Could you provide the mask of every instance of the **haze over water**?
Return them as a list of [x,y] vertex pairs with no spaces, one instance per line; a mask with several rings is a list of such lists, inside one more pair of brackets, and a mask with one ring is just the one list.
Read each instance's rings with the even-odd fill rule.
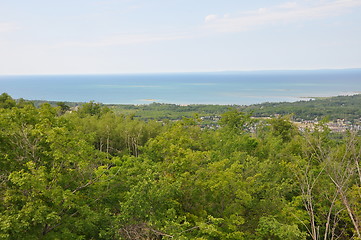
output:
[[265,102],[273,102],[305,100],[314,97],[323,97],[361,93],[361,69],[350,69],[348,70],[287,71],[226,72],[212,73],[190,73],[146,74],[98,75],[88,75],[10,76],[0,76],[0,92],[6,92],[15,98],[22,98],[34,100],[43,100],[85,102],[92,100],[99,102],[113,104],[145,104],[153,102],[183,104],[233,104],[246,105]]

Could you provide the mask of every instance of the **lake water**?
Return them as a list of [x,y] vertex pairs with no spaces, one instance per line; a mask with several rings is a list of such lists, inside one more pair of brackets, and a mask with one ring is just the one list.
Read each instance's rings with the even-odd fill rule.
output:
[[288,71],[271,71],[237,72],[203,73],[145,74],[99,75],[84,75],[14,76],[0,76],[0,93],[5,92],[9,94],[14,98],[21,98],[35,100],[46,100],[63,101],[86,102],[92,100],[97,102],[117,104],[145,104],[153,102],[184,104],[234,104],[245,105],[266,102],[296,101],[316,97],[323,97],[361,93],[361,69],[352,69],[349,70]]

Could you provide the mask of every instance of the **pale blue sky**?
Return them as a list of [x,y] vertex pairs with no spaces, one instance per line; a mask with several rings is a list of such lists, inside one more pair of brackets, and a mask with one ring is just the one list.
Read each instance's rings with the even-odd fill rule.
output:
[[244,70],[346,68],[361,68],[361,0],[275,0],[271,1],[211,0],[61,0],[0,0],[0,74],[94,74],[172,72],[186,72]]

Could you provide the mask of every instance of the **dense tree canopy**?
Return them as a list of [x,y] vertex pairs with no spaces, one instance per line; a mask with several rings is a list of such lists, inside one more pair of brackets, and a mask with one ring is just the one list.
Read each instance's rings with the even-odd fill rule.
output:
[[201,120],[196,117],[173,122],[141,121],[130,115],[115,113],[101,105],[91,102],[86,104],[77,111],[69,112],[65,103],[59,103],[57,108],[45,103],[39,108],[13,100],[8,94],[1,94],[0,102],[0,239],[234,239],[314,239],[361,239],[361,173],[360,169],[361,139],[356,133],[348,132],[341,138],[335,138],[322,123],[312,131],[299,132],[286,117],[256,121],[248,114],[232,109],[222,115],[221,127],[216,129],[201,128]]

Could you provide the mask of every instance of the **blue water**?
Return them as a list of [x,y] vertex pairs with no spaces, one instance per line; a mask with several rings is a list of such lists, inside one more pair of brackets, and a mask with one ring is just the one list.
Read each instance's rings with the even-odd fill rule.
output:
[[184,104],[236,104],[245,105],[266,102],[296,101],[316,97],[321,97],[361,93],[361,69],[353,69],[349,70],[290,71],[267,71],[245,72],[199,73],[161,74],[134,74],[112,75],[86,75],[12,76],[0,76],[0,93],[5,92],[9,94],[14,98],[21,98],[35,100],[72,101],[79,102],[85,102],[93,100],[97,102],[119,104],[145,104],[153,102]]

